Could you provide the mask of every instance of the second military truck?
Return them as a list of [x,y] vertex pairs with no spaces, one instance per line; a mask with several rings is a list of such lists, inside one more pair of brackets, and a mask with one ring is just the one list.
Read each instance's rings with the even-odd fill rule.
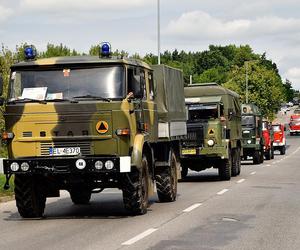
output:
[[181,161],[182,167],[182,177],[186,176],[189,169],[196,171],[200,171],[211,167],[218,168],[220,180],[228,180],[233,176],[239,175],[241,170],[241,154],[242,148],[241,141],[242,137],[241,132],[241,115],[239,99],[239,95],[234,92],[213,83],[208,84],[192,84],[185,88],[185,98],[188,116],[187,128],[188,132],[187,139],[182,142],[182,157]]
[[74,204],[88,204],[92,193],[100,192],[106,188],[120,188],[123,192],[124,207],[133,214],[143,214],[147,212],[148,198],[153,192],[155,182],[160,202],[170,202],[176,200],[180,153],[180,138],[186,135],[186,116],[183,89],[182,71],[161,65],[152,67],[141,61],[133,59],[115,58],[110,56],[108,44],[103,44],[100,58],[95,56],[66,57],[35,60],[34,49],[29,47],[25,51],[26,61],[12,65],[9,89],[5,113],[6,131],[3,136],[7,143],[9,159],[4,160],[4,171],[8,180],[13,173],[15,177],[15,199],[21,217],[39,217],[43,215],[47,197],[59,197],[59,190],[68,190]]

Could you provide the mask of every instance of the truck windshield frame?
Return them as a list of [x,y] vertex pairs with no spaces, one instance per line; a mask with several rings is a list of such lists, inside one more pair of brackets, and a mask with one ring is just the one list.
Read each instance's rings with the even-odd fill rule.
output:
[[251,128],[255,127],[256,122],[255,121],[255,116],[253,115],[242,115],[242,127],[251,127]]
[[[121,65],[107,65],[105,66],[73,67],[66,66],[63,68],[44,68],[34,69],[30,68],[26,69],[19,68],[13,70],[10,77],[9,95],[8,102],[25,99],[33,99],[49,101],[66,100],[71,100],[75,97],[82,96],[100,96],[104,99],[124,99],[126,91],[125,67]],[[90,98],[82,98],[86,100]]]

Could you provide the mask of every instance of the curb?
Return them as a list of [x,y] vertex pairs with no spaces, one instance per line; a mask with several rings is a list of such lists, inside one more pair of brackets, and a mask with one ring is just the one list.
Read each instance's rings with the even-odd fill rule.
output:
[[0,197],[0,203],[3,203],[11,201],[15,199],[15,196],[13,195],[11,196],[6,196]]

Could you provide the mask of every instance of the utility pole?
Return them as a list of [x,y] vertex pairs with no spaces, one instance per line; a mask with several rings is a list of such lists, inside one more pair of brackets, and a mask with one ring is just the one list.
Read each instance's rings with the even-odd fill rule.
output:
[[246,72],[246,104],[248,104],[248,61],[245,62]]
[[160,45],[161,47],[160,42],[160,0],[157,0],[157,37],[158,41],[157,39],[158,53],[158,65],[160,65],[161,64],[160,51],[161,50]]

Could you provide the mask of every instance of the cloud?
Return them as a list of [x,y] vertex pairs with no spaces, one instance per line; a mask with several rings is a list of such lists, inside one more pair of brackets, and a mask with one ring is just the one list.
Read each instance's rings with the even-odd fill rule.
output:
[[292,67],[294,68],[290,68],[284,75],[284,77],[288,79],[292,82],[294,87],[298,89],[300,89],[300,67]]
[[0,5],[0,14],[1,12],[0,17],[0,23],[4,21],[8,18],[13,14],[13,10],[9,8],[6,8]]
[[139,7],[143,6],[149,2],[146,0],[132,0],[128,1],[120,0],[67,0],[60,1],[62,0],[21,0],[21,7],[26,9],[43,11],[48,12],[58,11],[61,12],[65,12],[77,10],[79,11],[94,10],[120,10],[129,9],[135,7]]
[[180,39],[193,39],[198,38],[202,40],[207,39],[218,39],[222,40],[229,39],[247,39],[256,38],[260,36],[276,36],[293,32],[293,31],[300,32],[300,19],[292,18],[282,18],[274,16],[259,17],[255,19],[238,19],[228,20],[214,17],[207,13],[202,11],[191,11],[183,14],[178,18],[169,22],[165,30],[165,34],[168,36]]

